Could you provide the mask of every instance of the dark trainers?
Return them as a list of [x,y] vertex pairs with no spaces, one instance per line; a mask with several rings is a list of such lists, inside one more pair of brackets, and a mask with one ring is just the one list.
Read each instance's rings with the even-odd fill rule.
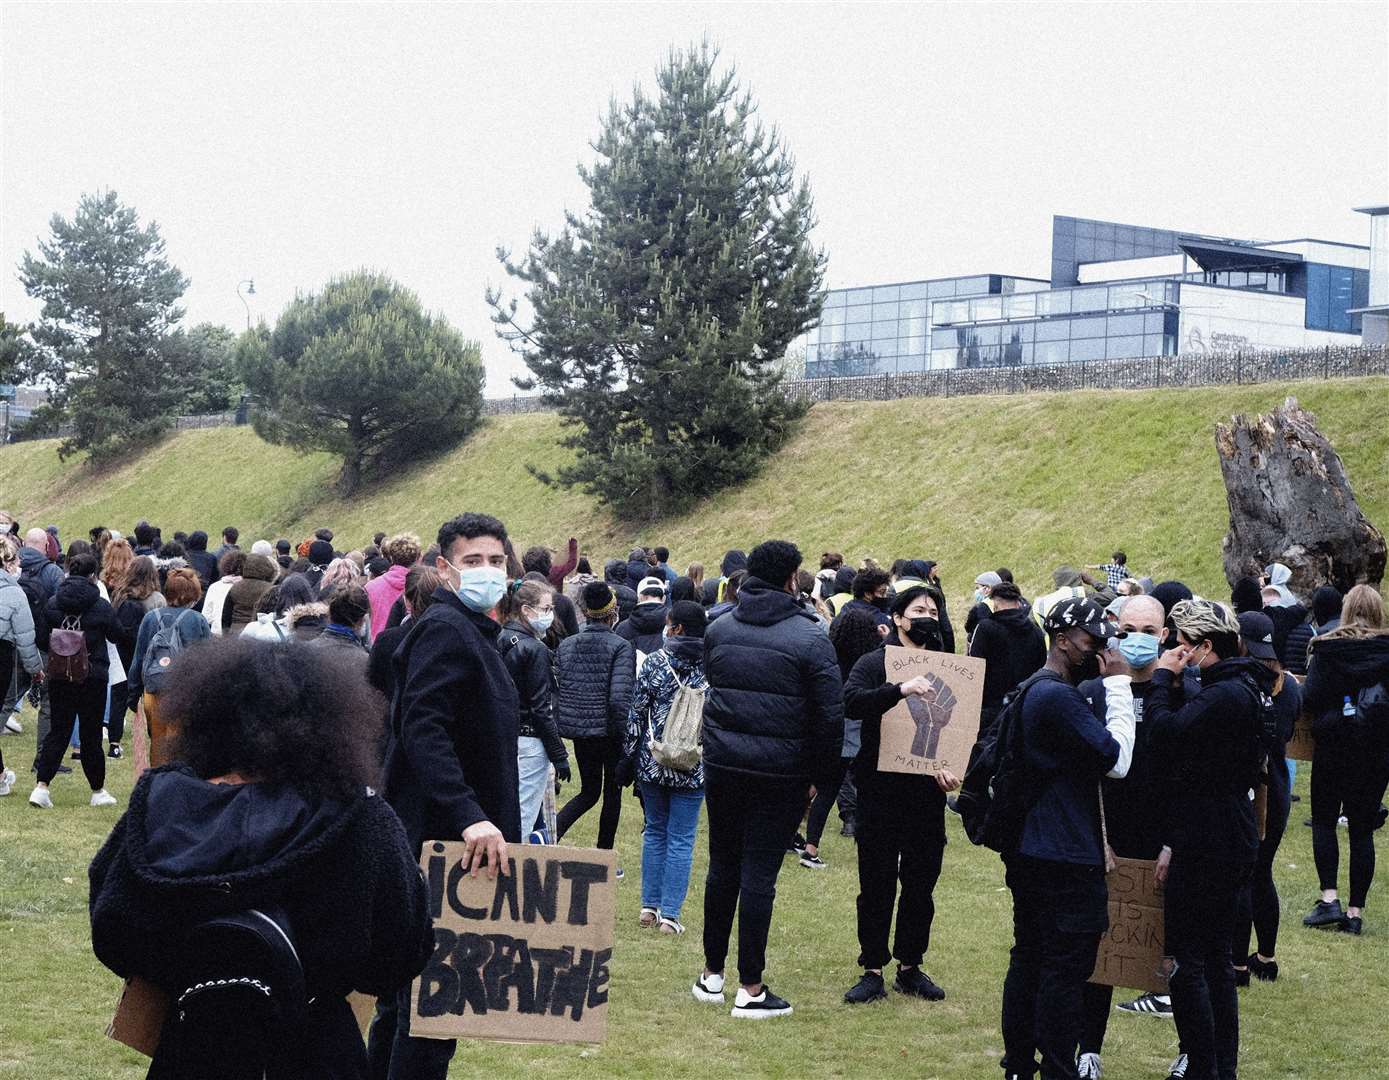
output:
[[108,757],[115,759],[120,759],[123,755],[123,751],[121,745],[118,743],[112,743],[108,749]]
[[1189,1059],[1187,1053],[1179,1053],[1177,1057],[1171,1064],[1168,1076],[1165,1080],[1186,1080]]
[[1233,969],[1234,975],[1234,979],[1236,987],[1246,987],[1250,985],[1251,977],[1251,973],[1248,967],[1240,968],[1237,967]]
[[1339,926],[1345,917],[1341,902],[1337,899],[1329,902],[1323,901],[1317,902],[1312,911],[1303,920],[1303,925],[1310,928],[1325,928]]
[[1131,1001],[1120,1003],[1115,1007],[1120,1011],[1132,1014],[1155,1016],[1171,1019],[1173,1014],[1169,996],[1146,993]]
[[1261,981],[1273,982],[1277,980],[1279,972],[1277,961],[1264,961],[1256,954],[1251,954],[1247,962],[1248,968],[1252,977]]
[[763,1019],[791,1015],[793,1011],[792,1007],[788,1002],[772,993],[769,987],[764,984],[761,992],[757,997],[753,997],[740,987],[735,998],[735,1003],[730,1013],[733,1018],[750,1019]]
[[946,996],[945,991],[941,988],[925,973],[916,967],[904,968],[899,966],[893,987],[899,993],[922,998],[929,1001],[937,1001],[944,1000]]
[[827,863],[817,855],[813,855],[806,851],[802,851],[799,858],[799,862],[802,867],[814,869],[821,869],[829,867]]
[[1358,936],[1362,934],[1362,918],[1358,916],[1354,917],[1346,917],[1343,921],[1337,928],[1338,931]]
[[788,847],[788,852],[799,855],[804,851],[806,842],[804,837],[797,831]]
[[888,997],[883,977],[880,973],[865,971],[860,979],[843,997],[844,1002],[850,1004],[863,1004],[884,999]]

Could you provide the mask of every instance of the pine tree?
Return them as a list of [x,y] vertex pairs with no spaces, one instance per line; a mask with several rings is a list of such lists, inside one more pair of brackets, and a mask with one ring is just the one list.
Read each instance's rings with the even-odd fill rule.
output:
[[637,90],[630,104],[613,103],[594,147],[598,160],[579,171],[590,193],[590,207],[553,237],[537,232],[521,261],[498,251],[507,273],[524,283],[531,319],[522,327],[517,302],[488,292],[499,334],[521,353],[531,375],[516,382],[524,390],[540,386],[571,428],[563,443],[576,451],[576,462],[540,479],[585,490],[626,518],[651,517],[748,478],[786,439],[805,409],[779,393],[780,361],[792,341],[818,320],[825,258],[808,241],[815,217],[808,184],[795,179],[793,162],[778,133],[758,123],[751,95],[738,89],[735,70],[719,71],[718,52],[708,45],[671,54],[659,70],[654,100]]
[[238,365],[247,386],[256,397],[255,428],[264,439],[304,451],[324,450],[343,457],[338,491],[346,496],[390,461],[397,466],[461,441],[478,425],[482,407],[483,370],[478,343],[466,340],[444,320],[424,312],[416,296],[383,274],[362,271],[331,281],[319,295],[296,298],[281,316],[272,332],[263,329],[243,335],[238,347]]
[[55,214],[50,222],[51,238],[38,244],[38,257],[26,252],[20,264],[20,279],[30,296],[42,301],[41,318],[31,331],[36,350],[33,374],[50,386],[50,404],[74,429],[58,449],[62,458],[84,450],[94,461],[105,462],[165,431],[180,396],[171,359],[161,346],[165,334],[184,316],[178,303],[189,282],[165,257],[165,246],[155,222],[141,228],[135,209],[121,205],[116,192],[83,196],[72,221]]

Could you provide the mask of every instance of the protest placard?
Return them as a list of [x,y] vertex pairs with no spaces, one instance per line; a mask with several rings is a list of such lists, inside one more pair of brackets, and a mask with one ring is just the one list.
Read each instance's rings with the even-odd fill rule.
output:
[[1306,711],[1300,711],[1295,720],[1293,734],[1286,746],[1286,758],[1302,761],[1312,761],[1315,747],[1315,741],[1312,731],[1312,718],[1310,713]]
[[518,1042],[602,1042],[606,1036],[609,971],[614,935],[616,896],[615,852],[541,845],[514,847],[509,874],[492,879],[463,872],[463,842],[425,841],[420,862],[427,881],[434,923],[434,947],[431,959],[411,989],[411,1034],[429,1039],[478,1038]]
[[1155,878],[1155,862],[1120,858],[1106,877],[1108,888],[1109,928],[1101,939],[1094,971],[1089,981],[1097,984],[1130,988],[1164,994],[1168,992],[1168,979],[1161,973],[1163,961],[1164,917],[1163,893]]
[[163,1025],[170,1003],[169,995],[153,983],[138,976],[124,982],[115,1013],[107,1028],[107,1036],[147,1056],[153,1057],[160,1041]]
[[984,660],[951,654],[887,646],[884,653],[888,682],[903,683],[920,676],[933,685],[927,696],[909,695],[882,717],[878,766],[880,771],[913,774],[934,775],[947,771],[962,778],[978,733],[985,666]]

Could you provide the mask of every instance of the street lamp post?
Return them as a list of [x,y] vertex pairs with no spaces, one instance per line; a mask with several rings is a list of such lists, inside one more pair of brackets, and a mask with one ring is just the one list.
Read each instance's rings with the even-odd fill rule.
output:
[[[251,315],[248,302],[246,297],[250,295],[255,295],[254,283],[253,279],[246,279],[239,282],[236,290],[238,296],[246,310],[246,327],[249,332],[251,326]],[[242,286],[246,286],[246,292],[242,294]]]

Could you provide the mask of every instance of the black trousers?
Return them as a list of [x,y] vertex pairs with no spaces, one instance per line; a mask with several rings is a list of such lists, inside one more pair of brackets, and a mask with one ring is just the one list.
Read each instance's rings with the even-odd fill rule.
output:
[[104,787],[106,767],[102,738],[102,724],[106,699],[106,676],[104,672],[98,677],[90,678],[79,684],[50,680],[47,685],[52,711],[51,726],[41,746],[36,764],[36,772],[39,782],[51,783],[70,740],[74,720],[78,726],[82,768],[92,790],[97,791]]
[[766,964],[766,947],[776,891],[775,884],[789,845],[804,812],[809,783],[775,780],[725,772],[705,766],[705,792],[708,820],[709,864],[705,887],[703,944],[707,969],[714,974],[724,971],[735,912],[739,920],[738,945],[739,982],[744,985],[760,984]]
[[595,738],[579,738],[572,740],[580,779],[580,790],[558,811],[556,824],[557,840],[563,837],[571,826],[602,799],[600,814],[597,848],[609,850],[613,848],[620,818],[621,804],[621,790],[614,775],[619,752],[614,741],[605,737]]
[[126,706],[128,689],[128,681],[123,681],[110,688],[109,699],[109,707],[107,711],[107,736],[110,742],[114,744],[122,742],[124,736],[127,710]]
[[1280,900],[1273,874],[1273,865],[1287,825],[1290,809],[1290,791],[1286,760],[1270,761],[1271,768],[1276,771],[1268,787],[1265,832],[1248,886],[1241,892],[1232,939],[1232,959],[1243,965],[1250,954],[1251,937],[1257,937],[1257,951],[1267,957],[1276,957],[1277,940],[1280,923]]
[[[861,789],[856,835],[860,891],[857,900],[857,928],[860,947],[859,966],[881,970],[890,958],[907,967],[920,965],[928,948],[935,910],[933,892],[940,875],[945,841],[943,809],[939,806],[892,798],[879,792],[870,784]],[[896,905],[896,930],[891,951],[887,948]],[[900,902],[896,892],[900,880]]]
[[1084,1018],[1084,987],[1094,968],[1100,938],[1108,925],[1107,890],[1102,867],[1052,862],[1014,855],[1005,858],[1006,882],[1013,896],[1014,940],[1003,993],[1002,1024],[1005,1052],[1003,1067],[1007,1074],[1028,1078],[1037,1074],[1036,1052],[1041,1052],[1040,1075],[1047,1080],[1076,1078],[1076,1053]]
[[1231,944],[1239,896],[1248,886],[1253,864],[1183,858],[1180,852],[1174,853],[1164,889],[1164,950],[1174,963],[1169,985],[1175,1023],[1183,1051],[1189,1055],[1187,1080],[1234,1080],[1237,1073],[1239,1034],[1238,1000],[1231,954]]
[[396,994],[378,997],[376,1013],[369,1027],[367,1045],[368,1076],[373,1080],[446,1080],[450,1063],[456,1052],[456,1041],[412,1037],[409,1033],[412,982],[399,990]]
[[817,787],[816,794],[808,812],[805,837],[807,844],[818,847],[831,809],[840,793],[845,776],[853,760],[841,758],[832,783],[827,782],[824,788]]
[[1344,813],[1348,822],[1349,870],[1348,906],[1361,908],[1365,906],[1375,871],[1374,833],[1380,806],[1389,783],[1389,762],[1382,747],[1319,745],[1314,754],[1310,795],[1313,826],[1313,850],[1320,886],[1324,890],[1337,888],[1339,861],[1338,817]]

